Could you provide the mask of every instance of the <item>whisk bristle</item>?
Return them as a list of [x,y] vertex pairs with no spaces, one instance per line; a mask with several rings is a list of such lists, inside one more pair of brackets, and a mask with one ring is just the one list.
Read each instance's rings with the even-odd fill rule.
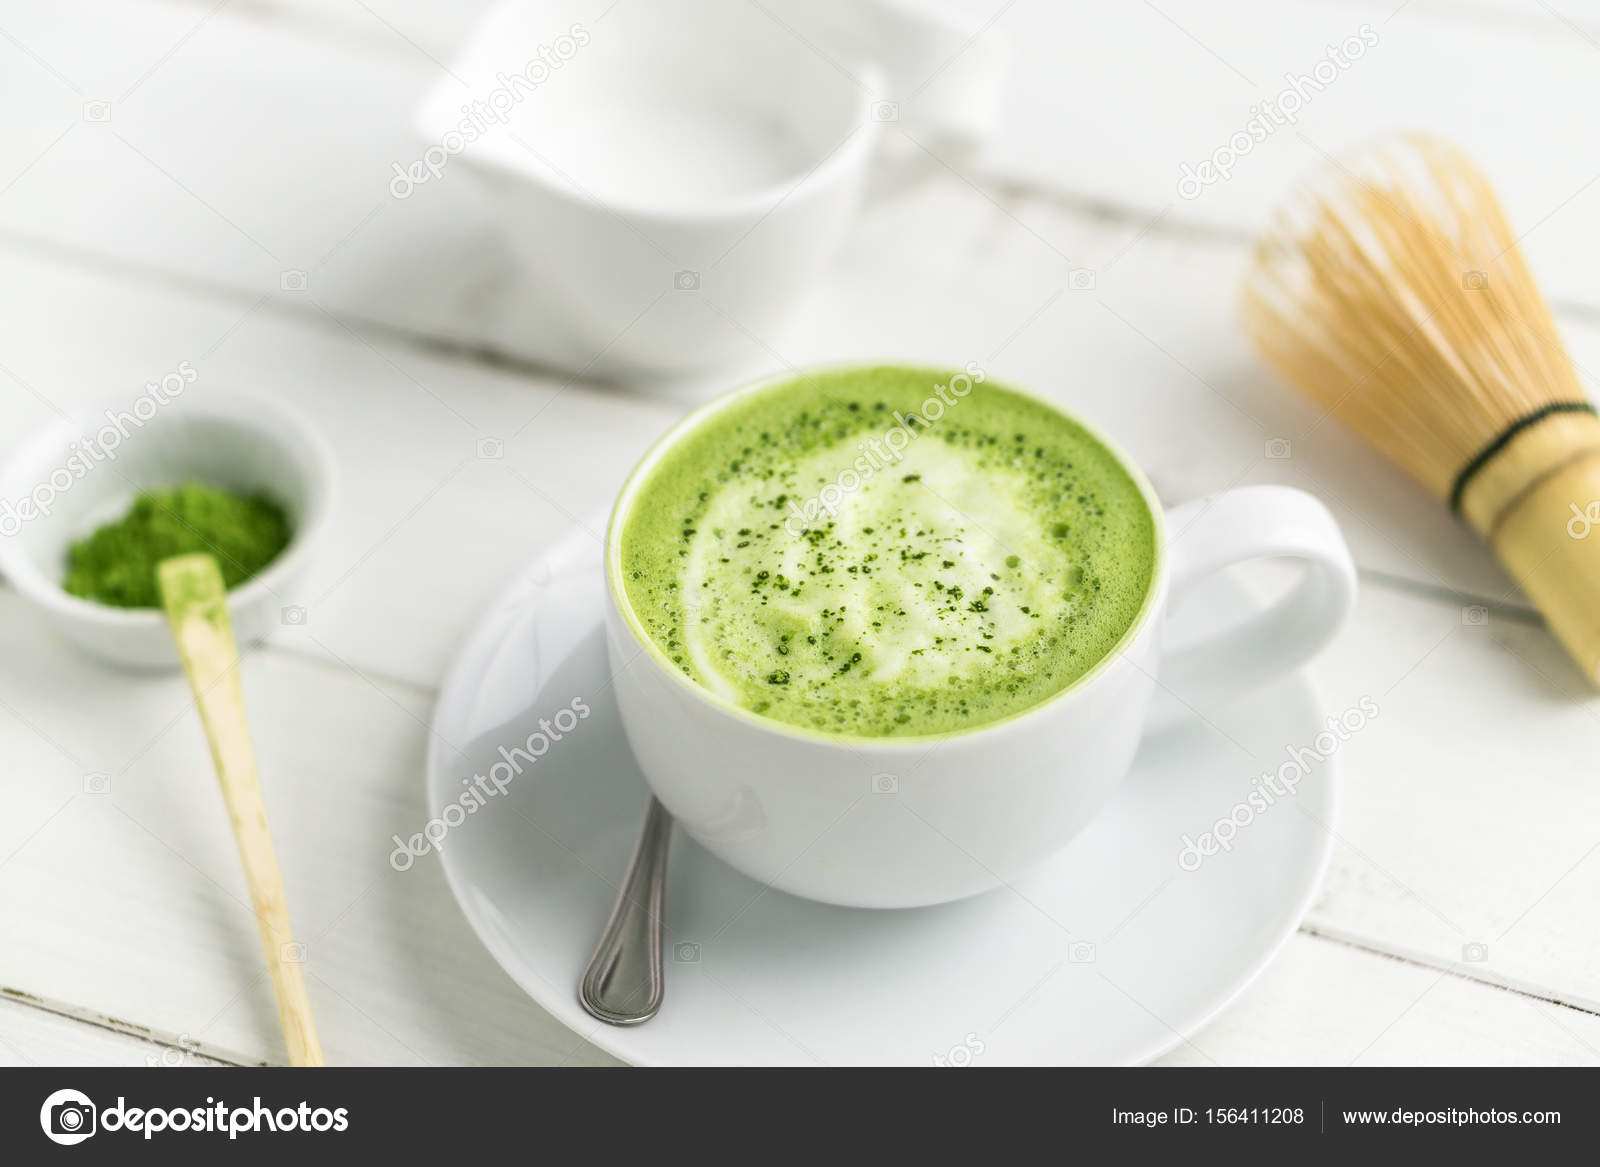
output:
[[1457,149],[1429,138],[1408,137],[1373,147],[1349,164],[1332,166],[1275,218],[1259,245],[1242,295],[1245,331],[1277,371],[1362,435],[1444,500],[1460,493],[1463,471],[1519,422],[1545,409],[1586,399],[1545,301],[1528,270],[1499,200],[1483,174]]
[[1600,518],[1600,424],[1559,337],[1547,305],[1526,266],[1504,212],[1486,178],[1459,151],[1431,139],[1411,137],[1373,148],[1351,165],[1332,167],[1276,218],[1258,248],[1243,290],[1245,331],[1279,372],[1411,473],[1478,532],[1540,610],[1590,682],[1600,688],[1600,540],[1587,537]]

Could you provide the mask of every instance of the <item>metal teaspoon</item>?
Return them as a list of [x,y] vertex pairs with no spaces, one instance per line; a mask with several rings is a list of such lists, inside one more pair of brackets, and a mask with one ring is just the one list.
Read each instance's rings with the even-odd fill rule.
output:
[[662,941],[666,870],[673,819],[658,800],[652,797],[638,842],[604,930],[580,981],[579,1000],[585,1011],[604,1023],[621,1026],[636,1025],[649,1020],[659,1011],[664,992]]

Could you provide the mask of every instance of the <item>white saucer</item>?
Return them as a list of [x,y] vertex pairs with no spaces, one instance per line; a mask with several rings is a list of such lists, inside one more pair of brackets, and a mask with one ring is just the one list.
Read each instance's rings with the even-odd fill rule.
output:
[[[415,860],[442,863],[468,919],[501,965],[545,1009],[603,1050],[636,1064],[1126,1064],[1151,1060],[1192,1034],[1248,985],[1297,926],[1315,892],[1330,849],[1337,758],[1317,763],[1292,797],[1277,800],[1191,872],[1178,864],[1185,834],[1197,838],[1244,803],[1260,775],[1287,761],[1289,747],[1311,748],[1326,720],[1309,680],[1295,676],[1235,707],[1190,720],[1147,740],[1118,799],[1060,856],[1016,884],[956,904],[899,912],[829,907],[762,888],[675,832],[670,866],[665,1004],[655,1020],[633,1029],[602,1026],[580,1009],[575,989],[625,869],[646,806],[647,790],[628,750],[609,689],[603,638],[600,546],[581,530],[527,570],[489,610],[448,673],[435,714],[428,778],[431,815],[461,795],[463,778],[482,773],[578,696],[592,714],[445,837],[442,851]],[[1220,577],[1171,619],[1177,639],[1199,612],[1212,628],[1255,607],[1244,587]]]

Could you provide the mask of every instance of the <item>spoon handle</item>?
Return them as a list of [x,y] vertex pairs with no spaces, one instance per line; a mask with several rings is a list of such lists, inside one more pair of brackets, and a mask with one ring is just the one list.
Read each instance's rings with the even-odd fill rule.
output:
[[238,652],[226,604],[223,580],[215,560],[206,553],[167,558],[157,566],[161,597],[209,744],[243,866],[291,1065],[320,1066],[325,1063],[303,975],[304,947],[294,941],[282,879],[269,830],[244,708],[238,668]]
[[638,1025],[652,1018],[660,1008],[664,992],[662,937],[667,862],[672,826],[671,817],[659,801],[652,797],[644,825],[623,883],[602,934],[581,980],[579,998],[584,1009],[599,1020],[617,1026]]

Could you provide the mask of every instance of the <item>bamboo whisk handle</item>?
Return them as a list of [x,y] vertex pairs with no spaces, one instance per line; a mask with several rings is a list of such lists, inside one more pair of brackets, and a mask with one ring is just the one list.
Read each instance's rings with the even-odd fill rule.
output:
[[1600,685],[1600,447],[1546,476],[1509,508],[1488,540],[1497,556],[1544,615],[1550,627],[1584,671],[1592,684]]
[[1575,412],[1549,416],[1519,433],[1486,462],[1461,494],[1461,513],[1480,534],[1536,606],[1592,684],[1600,685],[1600,419],[1588,413]]

